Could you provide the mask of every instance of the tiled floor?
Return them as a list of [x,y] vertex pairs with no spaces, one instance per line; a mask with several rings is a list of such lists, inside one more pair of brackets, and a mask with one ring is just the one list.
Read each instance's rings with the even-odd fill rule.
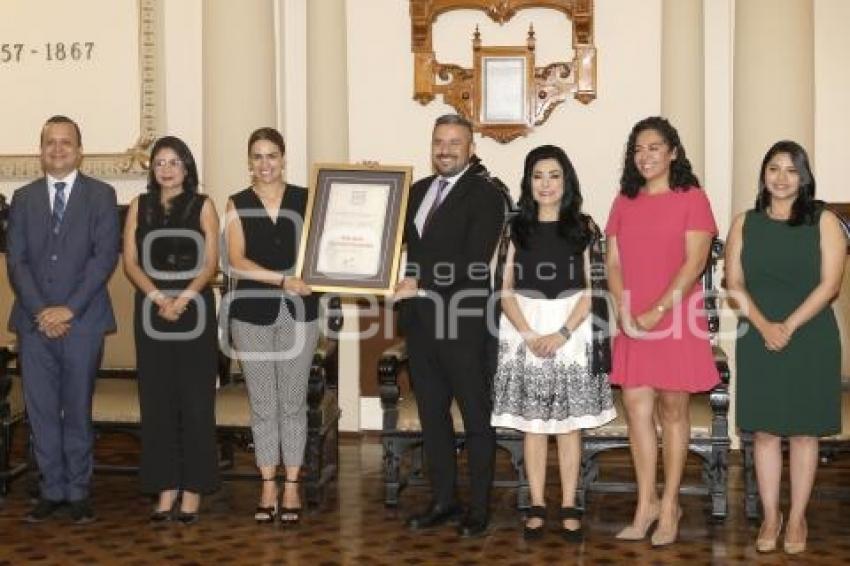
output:
[[[677,545],[654,551],[647,542],[621,543],[612,535],[628,521],[634,500],[633,494],[596,494],[590,501],[586,519],[587,539],[581,546],[565,543],[554,533],[530,544],[521,539],[519,514],[513,509],[513,492],[496,490],[492,531],[487,537],[461,542],[450,527],[420,534],[412,533],[403,528],[403,516],[427,502],[427,491],[421,488],[404,492],[400,509],[385,509],[381,501],[381,448],[375,437],[345,439],[342,445],[340,482],[330,490],[325,507],[309,512],[299,527],[257,526],[252,517],[258,485],[251,481],[227,481],[219,492],[205,499],[200,523],[188,527],[176,524],[153,526],[146,521],[152,503],[138,493],[134,476],[96,475],[93,496],[99,521],[87,526],[73,526],[65,515],[39,525],[27,525],[19,520],[30,506],[24,481],[15,482],[12,493],[0,505],[0,564],[300,564],[311,566],[338,564],[588,564],[850,564],[850,501],[818,495],[809,511],[809,552],[794,560],[781,553],[757,555],[751,545],[758,527],[743,517],[741,469],[734,461],[730,473],[730,515],[724,523],[712,524],[707,517],[702,498],[683,495],[684,516]],[[846,458],[821,469],[819,484],[850,487],[850,464]],[[606,460],[607,471],[629,474],[628,459],[624,453]],[[124,439],[102,457],[121,458],[120,452],[134,447]],[[553,509],[559,487],[549,486]],[[251,455],[242,454],[239,463],[247,468]],[[699,471],[695,467],[687,472],[693,476]]]

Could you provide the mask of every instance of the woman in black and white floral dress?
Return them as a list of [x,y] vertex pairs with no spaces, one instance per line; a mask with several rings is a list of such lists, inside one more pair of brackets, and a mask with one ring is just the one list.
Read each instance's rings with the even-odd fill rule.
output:
[[548,435],[556,434],[562,487],[561,532],[565,539],[578,542],[582,537],[579,511],[574,506],[580,463],[580,429],[600,426],[616,416],[607,376],[594,374],[589,365],[591,341],[589,266],[589,246],[594,232],[592,219],[581,213],[582,196],[574,168],[562,149],[548,144],[532,150],[526,158],[519,202],[520,212],[513,224],[512,239],[506,258],[501,302],[503,311],[500,322],[498,366],[494,381],[493,426],[513,428],[525,432],[524,451],[532,501],[524,529],[525,538],[537,538],[543,534],[545,511],[544,494]]

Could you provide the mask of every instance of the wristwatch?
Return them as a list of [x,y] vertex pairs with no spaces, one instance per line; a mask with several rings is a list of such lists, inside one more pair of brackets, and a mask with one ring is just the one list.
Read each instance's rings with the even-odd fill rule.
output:
[[666,311],[667,309],[661,304],[659,304],[654,307],[654,310],[658,312],[659,314],[663,315]]
[[572,332],[566,325],[565,325],[558,329],[558,333],[566,339],[564,340],[569,340],[571,336]]

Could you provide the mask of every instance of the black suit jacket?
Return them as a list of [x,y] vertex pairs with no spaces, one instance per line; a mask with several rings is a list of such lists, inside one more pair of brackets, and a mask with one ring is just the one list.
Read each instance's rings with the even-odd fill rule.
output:
[[464,334],[464,328],[475,328],[474,332],[480,332],[483,313],[491,287],[489,264],[494,252],[505,217],[504,200],[499,190],[489,181],[476,174],[475,169],[471,167],[457,181],[433,216],[424,235],[420,236],[414,219],[434,179],[433,175],[416,182],[412,187],[405,225],[405,240],[407,244],[407,266],[406,275],[417,278],[419,288],[440,298],[418,297],[403,301],[400,314],[400,327],[409,332],[412,325],[420,325],[419,330],[433,331],[435,323],[435,309],[443,310],[444,316],[456,316],[457,308],[452,308],[452,300],[460,300],[455,306],[464,309],[481,309],[482,315],[475,325],[464,324],[465,321],[476,322],[475,317],[463,315],[460,326],[460,335]]

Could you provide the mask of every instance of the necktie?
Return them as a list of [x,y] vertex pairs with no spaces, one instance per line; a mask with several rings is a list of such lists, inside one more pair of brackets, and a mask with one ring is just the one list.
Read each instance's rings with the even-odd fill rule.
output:
[[439,207],[442,201],[443,196],[443,192],[449,183],[446,179],[439,179],[438,184],[436,198],[434,199],[423,223],[422,232],[424,234],[432,219],[436,211]]
[[58,182],[54,184],[55,192],[52,214],[52,225],[54,234],[58,234],[60,230],[61,224],[65,210],[66,203],[64,191],[66,184],[65,182]]

